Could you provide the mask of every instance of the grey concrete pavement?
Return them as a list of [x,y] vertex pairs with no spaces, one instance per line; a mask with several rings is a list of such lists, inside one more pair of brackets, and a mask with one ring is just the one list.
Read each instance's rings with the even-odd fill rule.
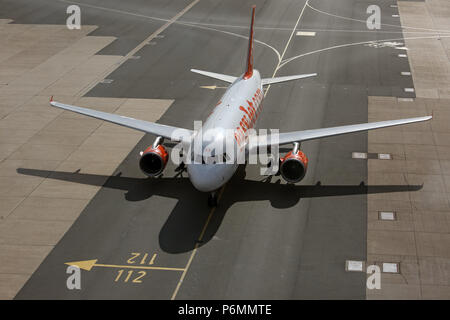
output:
[[[192,299],[262,298],[283,299],[313,298],[366,299],[365,273],[345,272],[345,260],[367,260],[367,193],[414,193],[401,183],[381,185],[377,188],[367,188],[367,162],[352,159],[351,152],[367,152],[367,133],[306,142],[302,147],[310,159],[308,175],[298,186],[288,186],[277,177],[265,182],[257,166],[243,167],[223,190],[220,206],[212,212],[206,205],[206,196],[194,190],[185,176],[179,178],[173,165],[168,165],[163,178],[155,180],[145,179],[137,164],[139,151],[152,143],[155,137],[144,136],[110,176],[94,168],[88,172],[73,173],[74,167],[32,169],[22,166],[19,172],[29,178],[39,178],[77,185],[80,192],[92,186],[102,186],[77,219],[17,295],[17,299],[57,298]],[[403,36],[397,27],[401,20],[388,16],[385,22],[393,25],[383,29],[386,33],[368,33],[364,23],[326,15],[323,11],[364,21],[369,1],[310,1],[314,9],[306,6],[297,30],[317,30],[314,37],[290,36],[306,1],[200,1],[179,20],[203,24],[197,25],[173,24],[159,37],[138,52],[139,59],[129,60],[106,77],[114,82],[99,84],[85,95],[89,97],[175,100],[158,122],[191,128],[194,120],[204,119],[223,93],[222,89],[210,90],[199,87],[224,84],[189,72],[190,67],[230,74],[239,74],[243,71],[246,42],[240,35],[247,36],[250,4],[257,4],[256,39],[273,47],[286,58],[308,54],[285,65],[276,75],[318,72],[318,78],[272,86],[265,100],[265,109],[258,124],[259,128],[279,128],[284,131],[322,127],[368,121],[368,96],[416,97],[403,89],[414,86],[411,78],[401,76],[401,71],[409,71],[408,59],[399,59],[395,48],[351,44]],[[91,0],[82,10],[85,22],[99,26],[92,35],[111,36],[119,38],[97,54],[125,55],[164,23],[147,17],[169,19],[187,5],[190,1],[156,1],[144,6],[140,1],[121,3],[117,1],[103,2]],[[67,3],[36,1],[42,8],[35,17],[30,17],[25,6],[16,5],[16,1],[0,0],[7,10],[2,10],[0,18],[12,19],[17,23],[63,23],[64,19],[44,12],[63,10]],[[90,271],[82,270],[82,290],[67,290],[66,262],[98,259]],[[264,76],[271,76],[278,62],[275,52],[265,44],[255,46],[255,65]],[[124,266],[158,266],[164,269],[134,269],[127,280]],[[389,1],[379,1],[384,12],[394,12]],[[326,49],[337,45],[346,45],[336,50]]]

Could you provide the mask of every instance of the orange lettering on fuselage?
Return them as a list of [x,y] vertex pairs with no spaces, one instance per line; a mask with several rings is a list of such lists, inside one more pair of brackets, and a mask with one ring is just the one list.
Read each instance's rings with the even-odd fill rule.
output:
[[247,100],[248,107],[246,108],[243,106],[239,106],[239,109],[244,112],[239,124],[239,127],[236,128],[235,135],[235,139],[240,147],[245,140],[245,134],[247,130],[253,128],[260,113],[262,107],[260,104],[263,98],[261,94],[262,91],[258,88],[255,93],[251,99],[252,101]]

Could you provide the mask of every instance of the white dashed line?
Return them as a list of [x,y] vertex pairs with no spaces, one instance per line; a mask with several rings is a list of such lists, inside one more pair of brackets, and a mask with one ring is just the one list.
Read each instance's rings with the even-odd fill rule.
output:
[[315,36],[316,34],[316,32],[310,31],[299,31],[295,34],[298,36]]

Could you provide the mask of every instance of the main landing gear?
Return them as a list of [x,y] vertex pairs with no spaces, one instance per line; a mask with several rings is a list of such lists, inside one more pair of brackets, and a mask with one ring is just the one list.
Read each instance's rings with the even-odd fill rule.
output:
[[208,196],[208,206],[211,207],[217,207],[218,203],[218,192],[214,191],[215,192],[211,192]]

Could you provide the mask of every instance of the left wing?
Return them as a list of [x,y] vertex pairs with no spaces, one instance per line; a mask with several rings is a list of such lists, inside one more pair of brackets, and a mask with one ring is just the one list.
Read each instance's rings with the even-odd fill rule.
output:
[[85,108],[65,104],[54,101],[51,98],[50,104],[55,107],[81,114],[127,127],[133,129],[149,133],[169,139],[173,141],[186,141],[193,133],[193,131],[186,129],[165,125],[136,119],[128,117]]
[[295,142],[299,142],[344,134],[388,127],[426,121],[432,119],[432,116],[421,117],[384,121],[351,125],[317,129],[280,133],[279,136],[278,142],[272,140],[271,135],[259,136],[259,141],[257,145],[261,147],[278,144],[281,145]]

